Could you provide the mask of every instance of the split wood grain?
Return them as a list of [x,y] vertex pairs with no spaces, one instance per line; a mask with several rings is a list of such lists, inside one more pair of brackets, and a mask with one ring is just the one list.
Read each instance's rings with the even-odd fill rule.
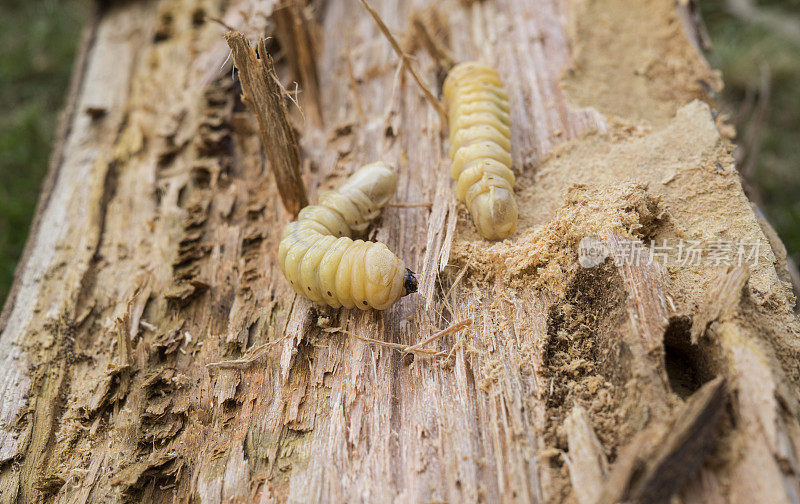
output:
[[226,35],[242,85],[244,100],[257,119],[265,151],[275,178],[276,184],[285,208],[294,218],[308,203],[305,187],[301,174],[301,166],[298,148],[293,129],[288,118],[288,112],[285,101],[285,93],[277,78],[272,57],[267,53],[263,38],[258,41],[259,57],[242,32],[233,32]]

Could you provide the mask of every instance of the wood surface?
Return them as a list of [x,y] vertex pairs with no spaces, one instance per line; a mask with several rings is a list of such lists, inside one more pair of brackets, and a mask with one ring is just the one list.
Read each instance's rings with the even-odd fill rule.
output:
[[[798,334],[784,269],[767,244],[753,267],[707,268],[692,276],[657,264],[628,264],[621,254],[626,239],[644,250],[659,232],[674,237],[721,230],[734,221],[748,238],[766,240],[735,173],[728,140],[717,130],[704,62],[696,53],[672,2],[650,0],[632,8],[620,0],[584,2],[370,0],[424,79],[437,91],[446,72],[432,47],[440,43],[457,60],[482,59],[495,65],[509,92],[517,189],[522,208],[519,232],[503,245],[477,239],[465,209],[456,203],[439,118],[359,0],[302,3],[246,0],[134,0],[101,2],[89,26],[52,167],[13,290],[0,317],[0,503],[187,502],[595,502],[675,497],[680,502],[798,502],[800,446],[798,391]],[[294,294],[275,261],[282,228],[289,221],[256,118],[244,104],[223,34],[240,29],[253,44],[265,36],[279,79],[290,92],[300,82],[299,109],[286,102],[299,147],[302,179],[310,201],[364,164],[383,159],[399,172],[399,191],[369,235],[389,245],[418,275],[421,290],[384,313],[321,308]],[[582,60],[599,47],[582,36],[586,23],[623,36],[631,26],[643,25],[651,67],[639,69],[620,43],[600,46],[622,68],[596,89],[626,89],[634,105],[642,92],[666,108],[628,116],[577,93],[596,70]],[[574,244],[554,226],[574,215],[636,216],[632,226],[596,230],[610,246],[610,259],[594,269],[577,268]],[[459,328],[424,346],[439,355],[409,354],[364,339],[411,346],[458,322]],[[615,191],[632,181],[629,194],[594,199],[588,184]],[[494,274],[486,261],[506,255],[509,275]],[[683,372],[695,380],[686,392],[672,382]],[[687,77],[681,83],[656,70],[663,64]],[[414,37],[415,19],[429,19],[426,36]],[[592,162],[569,163],[583,148]],[[660,57],[664,40],[681,50]],[[551,254],[537,264],[540,248]],[[619,175],[622,159],[633,163]]]

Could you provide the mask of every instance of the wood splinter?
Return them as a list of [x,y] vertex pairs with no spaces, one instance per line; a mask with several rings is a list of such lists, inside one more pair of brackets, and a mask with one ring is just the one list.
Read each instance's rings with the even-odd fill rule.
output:
[[717,437],[717,424],[723,415],[729,396],[726,380],[720,376],[703,385],[676,414],[674,424],[665,432],[658,432],[662,426],[655,424],[652,428],[639,433],[630,444],[622,449],[599,497],[597,504],[610,504],[620,502],[643,503],[654,503],[667,502],[697,470],[714,447]]
[[238,70],[243,92],[243,100],[257,119],[265,151],[269,159],[279,193],[285,209],[295,217],[303,207],[309,204],[300,171],[300,157],[294,133],[288,120],[288,112],[284,99],[284,92],[277,79],[272,58],[267,54],[263,38],[258,41],[259,59],[245,35],[238,31],[226,33],[225,38],[232,51],[235,66]]

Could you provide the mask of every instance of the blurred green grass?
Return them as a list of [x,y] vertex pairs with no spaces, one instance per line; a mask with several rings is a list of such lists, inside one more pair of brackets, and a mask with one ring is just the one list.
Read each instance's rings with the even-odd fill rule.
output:
[[0,4],[0,306],[4,302],[11,284],[15,267],[24,246],[43,177],[46,171],[58,115],[62,108],[81,31],[89,10],[87,2],[62,0],[3,0]]
[[[23,248],[43,177],[46,171],[58,114],[63,104],[81,29],[89,11],[88,0],[3,0],[0,4],[0,305],[4,301],[10,287],[15,267]],[[756,198],[783,240],[795,262],[800,263],[800,45],[790,32],[782,32],[752,16],[737,14],[730,6],[743,0],[701,0],[700,7],[714,46],[708,56],[713,66],[722,70],[726,86],[720,98],[721,106],[733,119],[738,131],[743,161],[752,186],[751,197]],[[800,0],[752,2],[759,12],[788,23],[800,23]],[[766,105],[760,118],[757,113],[759,105]],[[747,154],[758,153],[754,161]]]

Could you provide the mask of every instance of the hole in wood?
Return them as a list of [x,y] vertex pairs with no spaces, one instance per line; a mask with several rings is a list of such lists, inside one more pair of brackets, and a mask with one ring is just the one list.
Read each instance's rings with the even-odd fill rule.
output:
[[205,23],[206,15],[204,9],[200,8],[196,8],[192,13],[191,17],[192,19],[192,24],[195,28],[199,28]]
[[184,185],[179,189],[178,194],[177,205],[181,208],[186,208],[190,192],[187,185]]
[[160,15],[155,33],[154,32],[153,42],[156,43],[163,42],[170,39],[172,36],[174,28],[174,18],[172,14],[168,12],[165,12]]
[[203,166],[195,166],[191,171],[192,180],[198,187],[203,188],[208,188],[210,185],[212,177],[212,173],[207,167]]
[[700,347],[691,343],[691,330],[692,322],[690,317],[686,316],[672,317],[664,334],[665,366],[671,389],[675,394],[684,399],[688,398],[705,383],[713,378],[713,374]]

